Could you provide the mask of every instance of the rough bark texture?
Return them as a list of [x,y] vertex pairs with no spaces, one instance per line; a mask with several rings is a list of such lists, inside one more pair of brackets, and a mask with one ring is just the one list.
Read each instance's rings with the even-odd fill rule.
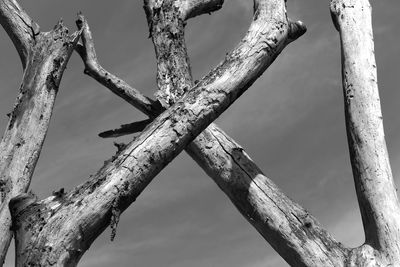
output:
[[349,264],[353,266],[400,266],[400,208],[392,175],[385,141],[382,116],[379,97],[371,18],[371,7],[368,0],[332,0],[331,5],[332,17],[336,28],[340,33],[342,53],[342,72],[346,125],[351,162],[357,195],[362,217],[366,239],[365,245],[352,251]]
[[255,18],[246,36],[234,51],[228,55],[225,61],[202,80],[195,87],[165,112],[155,119],[153,123],[147,127],[143,133],[117,155],[87,182],[67,194],[58,194],[37,203],[27,195],[13,201],[11,207],[14,217],[14,227],[17,241],[18,267],[27,264],[57,265],[55,264],[74,265],[88,247],[110,222],[117,222],[120,213],[131,204],[158,172],[169,162],[200,132],[250,86],[259,75],[267,68],[286,45],[300,35],[303,31],[289,32],[300,29],[290,27],[286,18],[284,0],[280,1],[258,2]]
[[0,263],[3,263],[12,237],[10,213],[8,207],[9,199],[27,191],[46,135],[55,99],[61,78],[69,58],[79,37],[79,32],[69,36],[61,21],[51,32],[39,32],[38,27],[18,5],[15,1],[0,1],[0,21],[13,41],[20,55],[24,68],[23,77],[15,106],[9,116],[10,118],[6,130],[0,143],[0,190],[1,194],[0,203]]

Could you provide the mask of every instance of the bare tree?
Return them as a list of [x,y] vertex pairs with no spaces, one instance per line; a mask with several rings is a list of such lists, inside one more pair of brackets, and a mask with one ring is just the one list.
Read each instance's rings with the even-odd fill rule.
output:
[[[343,58],[342,67],[348,140],[357,194],[363,219],[366,238],[365,244],[357,248],[347,248],[332,238],[314,217],[298,204],[289,199],[255,164],[241,146],[212,122],[238,98],[261,75],[288,44],[304,34],[305,26],[300,22],[292,22],[287,19],[285,0],[254,0],[254,13],[253,20],[244,38],[222,62],[200,81],[193,83],[184,37],[185,24],[188,19],[220,9],[224,0],[144,0],[144,6],[157,60],[157,100],[150,99],[101,66],[96,55],[93,38],[88,23],[81,14],[77,21],[78,31],[70,36],[61,22],[51,32],[41,32],[38,26],[14,0],[0,0],[0,22],[12,40],[20,56],[24,71],[22,85],[1,144],[0,183],[2,193],[0,215],[0,258],[3,263],[13,232],[16,245],[16,266],[75,266],[91,244],[107,226],[111,226],[113,240],[121,213],[133,202],[158,173],[184,149],[218,185],[242,214],[287,262],[293,266],[367,266],[399,265],[399,207],[385,144],[377,84],[371,21],[371,8],[367,0],[331,0],[331,11],[334,24],[340,34]],[[124,125],[120,128],[102,133],[101,137],[114,137],[136,132],[142,132],[127,145],[119,145],[117,153],[94,175],[70,192],[59,191],[41,201],[27,191],[43,144],[61,78],[73,49],[77,51],[83,60],[86,73],[147,115],[149,119]]]

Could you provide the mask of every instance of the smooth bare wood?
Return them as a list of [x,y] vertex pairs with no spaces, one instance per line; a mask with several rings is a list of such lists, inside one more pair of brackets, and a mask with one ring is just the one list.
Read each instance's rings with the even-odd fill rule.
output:
[[75,264],[93,241],[110,222],[117,222],[120,213],[135,200],[152,179],[168,163],[238,97],[242,94],[273,61],[285,46],[297,36],[301,35],[303,31],[289,33],[293,28],[289,27],[286,17],[284,1],[260,1],[255,18],[245,38],[227,57],[223,62],[171,107],[154,120],[138,137],[119,153],[88,181],[67,194],[58,194],[20,209],[21,204],[25,205],[26,201],[14,201],[11,207],[14,217],[14,227],[17,241],[17,267],[29,263],[46,265],[49,260],[54,264],[71,266]]
[[331,12],[335,27],[340,33],[342,56],[342,74],[346,125],[350,155],[358,201],[361,212],[366,240],[365,245],[352,252],[350,263],[355,266],[383,266],[400,266],[400,208],[390,166],[385,139],[380,101],[377,82],[377,74],[374,50],[373,33],[371,19],[371,7],[368,0],[331,0]]
[[[222,7],[224,0],[178,0],[177,2],[176,0],[177,6],[178,6],[183,19],[186,20],[193,17],[207,13],[210,14],[210,13],[218,10]],[[151,2],[155,2],[153,1],[148,1]]]

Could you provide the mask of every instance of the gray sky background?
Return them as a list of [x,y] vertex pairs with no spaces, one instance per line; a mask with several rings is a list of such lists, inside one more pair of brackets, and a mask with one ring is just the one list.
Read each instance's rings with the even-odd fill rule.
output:
[[[290,197],[304,206],[340,241],[350,246],[361,245],[364,238],[353,183],[345,134],[340,69],[340,51],[338,34],[331,23],[328,0],[288,0],[288,9],[291,19],[301,19],[308,27],[307,34],[286,48],[276,61],[254,85],[217,120],[218,124],[241,144],[255,161]],[[288,266],[235,209],[228,199],[219,189],[186,154],[183,153],[158,175],[136,202],[122,215],[114,242],[110,242],[110,229],[97,239],[81,261],[81,266],[108,266],[241,267]],[[83,73],[83,65],[79,57],[74,53],[63,78],[50,128],[33,180],[31,188],[42,199],[63,186],[67,191],[83,182],[116,152],[112,140],[98,138],[98,133],[145,117]],[[20,0],[21,4],[40,25],[43,31],[47,31],[62,17],[71,30],[75,29],[75,14],[82,10],[91,25],[100,62],[107,69],[150,96],[155,92],[155,58],[141,1],[123,0],[116,1],[94,0],[34,0]],[[389,154],[397,185],[400,172],[400,119],[398,115],[400,95],[397,84],[399,72],[400,13],[400,1],[394,0],[372,1],[375,43],[379,82]],[[225,54],[237,44],[246,31],[252,16],[252,0],[226,0],[221,11],[189,20],[186,37],[195,79],[199,79],[224,58]],[[6,114],[12,109],[21,79],[21,66],[16,52],[4,31],[0,29],[0,79],[1,83],[0,112],[0,130],[4,131],[7,121]],[[13,247],[5,265],[13,267]],[[117,140],[127,142],[130,137]]]

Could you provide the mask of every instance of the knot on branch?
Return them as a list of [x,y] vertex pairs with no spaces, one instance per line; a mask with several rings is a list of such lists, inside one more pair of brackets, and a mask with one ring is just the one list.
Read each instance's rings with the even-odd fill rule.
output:
[[307,29],[305,25],[300,21],[294,22],[289,21],[289,28],[288,37],[288,41],[291,42],[297,39],[305,33],[306,33]]
[[21,213],[28,207],[33,204],[37,202],[37,196],[35,195],[31,192],[27,193],[24,193],[17,196],[11,199],[9,203],[9,209],[11,214],[12,222],[12,229],[10,230],[15,230],[19,227],[17,227],[18,223],[18,219]]

